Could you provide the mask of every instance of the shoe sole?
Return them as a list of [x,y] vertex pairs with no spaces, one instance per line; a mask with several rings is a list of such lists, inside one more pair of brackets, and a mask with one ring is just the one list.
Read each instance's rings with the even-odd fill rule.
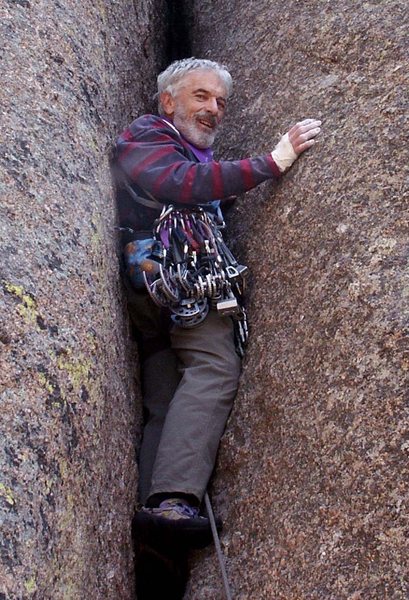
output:
[[146,512],[140,511],[135,515],[133,523],[135,534],[140,541],[146,543],[165,551],[168,547],[177,546],[194,549],[200,549],[205,547],[212,543],[213,539],[209,521],[205,518],[197,519],[183,519],[173,520]]

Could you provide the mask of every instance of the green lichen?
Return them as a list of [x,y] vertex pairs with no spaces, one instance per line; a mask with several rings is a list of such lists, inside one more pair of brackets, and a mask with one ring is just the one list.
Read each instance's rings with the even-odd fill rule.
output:
[[99,148],[98,142],[95,137],[91,137],[93,138],[90,138],[90,148],[96,152]]
[[41,385],[46,389],[49,394],[51,394],[54,392],[55,388],[43,373],[38,373],[38,378],[40,382]]
[[15,501],[12,489],[6,486],[2,483],[0,483],[0,496],[4,498],[5,500],[10,506],[14,506],[16,502]]
[[36,581],[34,576],[24,582],[24,586],[27,592],[27,593],[32,594],[36,591],[37,587]]
[[25,321],[29,323],[36,323],[38,316],[37,303],[30,295],[26,293],[23,287],[18,285],[13,284],[3,280],[3,285],[6,291],[11,294],[20,299],[21,301],[17,309],[20,314]]
[[45,485],[45,494],[48,495],[51,491],[54,485],[54,482],[50,479],[46,479],[44,483]]
[[91,351],[94,352],[97,350],[97,339],[96,335],[92,333],[88,333],[86,337],[88,346]]
[[58,357],[57,362],[57,367],[61,370],[67,373],[73,386],[76,391],[79,391],[82,385],[88,381],[91,368],[91,361],[82,357],[73,358],[71,350],[69,350],[65,354]]
[[62,458],[59,461],[59,469],[61,477],[64,480],[69,471],[68,465],[66,460]]

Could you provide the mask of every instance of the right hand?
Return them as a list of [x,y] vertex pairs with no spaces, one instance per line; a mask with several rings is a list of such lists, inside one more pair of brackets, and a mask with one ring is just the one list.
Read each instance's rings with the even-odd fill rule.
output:
[[292,127],[288,132],[288,136],[295,153],[299,156],[304,151],[312,146],[315,142],[314,138],[320,133],[320,129],[321,121],[313,119],[305,119]]

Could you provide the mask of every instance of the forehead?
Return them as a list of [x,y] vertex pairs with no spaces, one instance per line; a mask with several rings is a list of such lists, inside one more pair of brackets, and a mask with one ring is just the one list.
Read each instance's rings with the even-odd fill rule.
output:
[[180,81],[179,87],[189,92],[200,89],[210,93],[216,97],[220,97],[227,98],[227,90],[225,85],[219,74],[214,71],[206,69],[197,69],[186,74]]

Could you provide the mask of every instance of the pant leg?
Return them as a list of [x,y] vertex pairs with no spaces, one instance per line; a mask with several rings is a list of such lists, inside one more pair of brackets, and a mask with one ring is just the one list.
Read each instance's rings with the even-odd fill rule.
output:
[[127,294],[128,309],[138,344],[141,376],[143,407],[143,432],[138,462],[139,468],[139,501],[145,505],[151,485],[152,471],[167,411],[180,380],[176,356],[170,346],[169,327],[170,319],[168,314],[153,303],[146,290],[135,291],[129,281],[125,278],[125,283]]
[[145,504],[150,491],[153,466],[155,461],[157,450],[161,437],[162,431],[169,405],[180,381],[180,373],[178,373],[176,355],[170,347],[151,354],[141,365],[142,385],[144,417],[144,425],[139,457],[139,499],[141,503]]
[[185,329],[175,326],[171,331],[171,345],[178,359],[182,375],[181,381],[170,404],[163,428],[154,466],[150,495],[162,493],[177,493],[192,494],[201,500],[214,467],[219,443],[236,394],[240,370],[240,360],[235,351],[234,343],[233,324],[230,318],[221,318],[212,310],[202,325],[192,329]]

